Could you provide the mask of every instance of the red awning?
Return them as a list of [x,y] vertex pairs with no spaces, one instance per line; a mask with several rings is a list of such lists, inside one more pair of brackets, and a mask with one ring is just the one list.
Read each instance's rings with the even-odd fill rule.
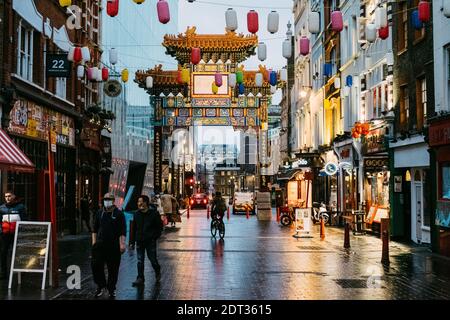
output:
[[9,171],[24,172],[32,173],[35,169],[34,165],[28,158],[11,139],[1,128],[0,130],[0,169]]

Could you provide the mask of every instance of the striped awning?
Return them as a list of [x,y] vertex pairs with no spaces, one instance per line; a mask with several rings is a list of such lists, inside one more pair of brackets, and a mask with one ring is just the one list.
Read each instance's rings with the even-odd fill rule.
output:
[[0,130],[0,169],[3,170],[19,172],[34,172],[35,168],[34,164],[27,157],[11,139],[1,128]]

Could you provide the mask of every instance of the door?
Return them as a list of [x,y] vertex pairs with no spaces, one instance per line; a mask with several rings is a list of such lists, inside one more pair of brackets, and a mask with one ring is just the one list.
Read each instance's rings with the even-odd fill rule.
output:
[[422,214],[423,216],[422,209],[422,187],[421,182],[416,182],[415,185],[415,205],[414,203],[415,209],[415,230],[416,238],[415,242],[420,243],[422,239]]

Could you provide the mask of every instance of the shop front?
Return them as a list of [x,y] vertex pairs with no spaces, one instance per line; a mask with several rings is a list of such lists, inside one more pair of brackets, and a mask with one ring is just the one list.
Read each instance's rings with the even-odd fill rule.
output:
[[363,172],[364,176],[363,187],[363,207],[366,212],[366,227],[376,233],[380,232],[381,218],[390,218],[390,180],[389,159],[386,135],[386,127],[382,126],[369,129],[368,133],[361,138],[363,161]]
[[429,145],[431,149],[431,165],[433,174],[436,178],[430,191],[433,201],[431,201],[434,211],[434,219],[431,219],[432,223],[432,239],[433,249],[443,255],[450,257],[450,117],[436,120],[431,122],[429,129]]
[[430,243],[431,239],[430,232],[430,210],[429,205],[430,199],[427,190],[430,183],[430,156],[428,151],[428,147],[422,135],[420,135],[403,140],[399,140],[390,144],[391,154],[393,158],[393,167],[392,172],[393,184],[392,197],[395,208],[395,214],[401,216],[403,221],[404,238],[412,241],[416,243]]
[[20,172],[8,172],[6,185],[8,189],[13,189],[19,197],[23,199],[27,209],[29,219],[44,221],[50,221],[48,172],[48,143],[49,123],[53,123],[53,131],[56,136],[55,169],[56,189],[56,200],[57,224],[58,232],[75,232],[76,211],[75,196],[76,173],[74,169],[76,156],[75,141],[75,131],[74,118],[20,97],[14,104],[11,110],[8,131],[11,137],[17,145],[36,166],[36,171],[32,174]]
[[307,153],[297,153],[296,158],[284,164],[282,172],[278,175],[276,180],[283,192],[284,198],[284,203],[294,207],[312,207],[312,202],[320,200],[315,198],[315,190],[318,186],[317,179],[319,170],[322,166],[322,162],[317,154]]

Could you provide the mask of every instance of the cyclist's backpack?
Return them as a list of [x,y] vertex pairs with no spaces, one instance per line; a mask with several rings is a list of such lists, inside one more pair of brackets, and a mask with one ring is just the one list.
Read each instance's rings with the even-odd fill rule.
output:
[[216,200],[217,202],[215,208],[215,214],[223,215],[224,213],[227,209],[225,202],[226,201],[222,198]]

